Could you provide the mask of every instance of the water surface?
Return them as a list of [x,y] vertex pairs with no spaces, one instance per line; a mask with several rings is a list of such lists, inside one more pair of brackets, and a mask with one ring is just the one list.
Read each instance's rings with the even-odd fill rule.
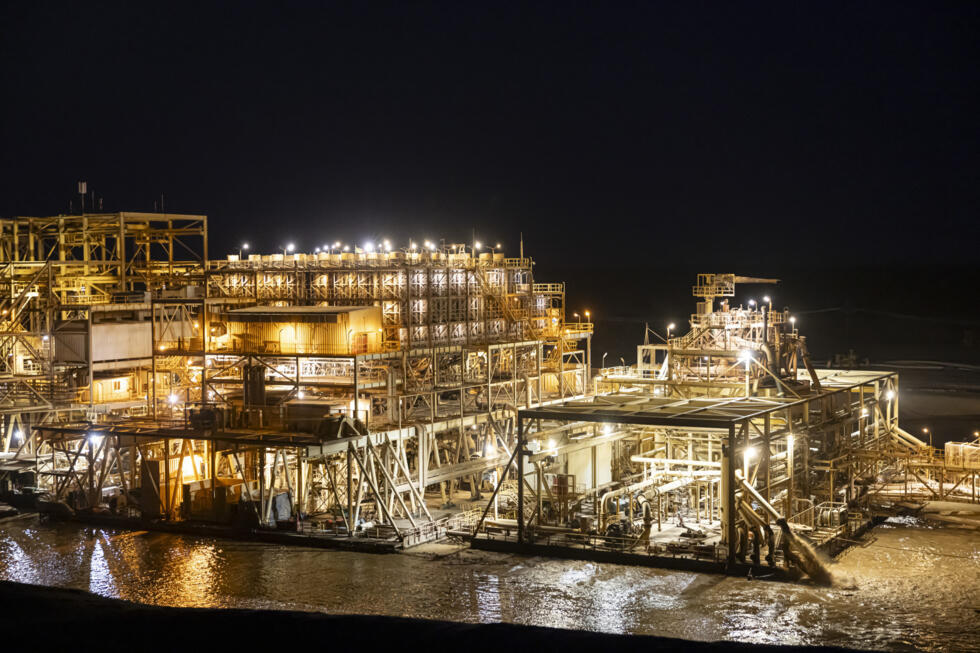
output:
[[508,622],[620,633],[642,633],[702,640],[732,639],[750,642],[834,645],[893,650],[980,650],[980,540],[974,531],[929,528],[916,522],[883,525],[874,531],[871,545],[846,551],[833,566],[842,586],[828,588],[577,561],[558,560],[464,550],[451,554],[421,553],[379,555],[289,547],[146,532],[136,533],[28,520],[0,526],[0,579],[84,589],[106,596],[162,605],[206,607],[266,608],[393,615],[472,622]]

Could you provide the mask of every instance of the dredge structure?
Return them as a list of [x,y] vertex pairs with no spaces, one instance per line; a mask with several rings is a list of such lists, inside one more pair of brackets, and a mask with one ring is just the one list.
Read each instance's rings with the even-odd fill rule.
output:
[[327,538],[359,537],[405,546],[435,538],[468,520],[516,444],[516,411],[589,394],[592,323],[566,321],[563,283],[534,283],[532,259],[482,251],[463,244],[308,254],[290,253],[208,259],[206,216],[114,213],[4,220],[1,278],[4,347],[2,475],[8,486],[30,486],[46,510],[79,516],[261,528],[276,526]]
[[776,281],[728,274],[700,274],[693,290],[698,303],[688,332],[658,344],[640,344],[635,365],[591,370],[592,323],[566,320],[564,283],[535,283],[532,259],[458,245],[237,256],[209,259],[207,218],[199,215],[111,213],[0,220],[0,491],[30,493],[44,512],[140,527],[202,526],[215,533],[284,531],[331,544],[393,549],[456,534],[476,546],[536,550],[562,555],[612,555],[617,560],[735,570],[741,564],[796,565],[816,575],[809,547],[832,547],[863,526],[881,503],[913,499],[977,500],[980,445],[958,442],[942,456],[898,426],[899,379],[895,373],[814,369],[793,317],[768,303],[731,307],[737,284],[770,284]]
[[866,526],[882,505],[914,497],[977,502],[980,448],[966,443],[948,450],[946,459],[898,426],[899,387],[897,373],[814,369],[805,342],[789,312],[774,310],[769,299],[731,307],[737,284],[774,284],[777,280],[701,273],[692,292],[699,301],[688,332],[660,343],[638,345],[636,365],[601,369],[595,377],[593,395],[518,411],[518,445],[510,460],[518,479],[497,489],[509,498],[504,511],[494,495],[473,531],[472,542],[477,547],[709,570],[746,571],[746,567],[799,570],[819,580],[828,580],[814,549],[836,550]]

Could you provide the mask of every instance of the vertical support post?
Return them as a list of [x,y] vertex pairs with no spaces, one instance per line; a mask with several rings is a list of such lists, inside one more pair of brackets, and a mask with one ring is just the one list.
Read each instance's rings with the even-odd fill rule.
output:
[[266,451],[265,447],[259,446],[257,453],[257,465],[258,467],[257,474],[259,482],[259,506],[258,515],[260,526],[265,525],[266,521],[266,514],[265,509],[266,501],[265,497],[266,493],[266,482],[265,478],[266,464]]
[[[201,391],[200,405],[202,410],[208,403],[208,392],[207,388],[208,384],[207,373],[208,368],[207,363],[209,333],[210,335],[209,319],[206,298],[201,299],[201,313],[200,320],[201,328],[201,350],[202,354]],[[212,441],[212,448],[215,443]],[[206,296],[206,287],[205,289],[205,298]]]
[[215,440],[205,441],[209,451],[210,490],[212,509],[215,521],[220,521],[220,516],[218,510],[216,498],[217,498],[216,483],[217,476],[216,471],[216,444]]
[[[86,356],[88,363],[89,408],[90,412],[94,409],[94,376],[93,335],[93,329],[92,308],[90,305],[87,310],[87,347]],[[53,383],[49,387],[53,388]],[[92,419],[90,416],[88,419]]]
[[157,393],[156,352],[157,354],[156,333],[156,306],[151,297],[151,370],[149,399],[151,415],[154,420],[157,419],[157,403],[156,399]]
[[164,458],[165,480],[165,505],[164,518],[169,521],[170,517],[170,508],[171,504],[170,497],[171,493],[170,470],[170,458],[169,439],[164,439]]
[[516,450],[517,454],[518,490],[517,523],[518,543],[523,544],[525,535],[524,512],[525,495],[524,488],[524,419],[518,411],[517,422],[517,443]]
[[353,537],[355,525],[354,519],[353,490],[353,470],[352,447],[352,443],[347,450],[347,515],[346,520],[347,524],[348,536]]
[[305,497],[303,467],[304,467],[303,452],[303,448],[296,448],[296,455],[297,465],[295,490],[296,494],[296,512],[298,529],[301,530],[299,526],[302,520],[302,514],[304,507]]
[[735,513],[735,480],[733,460],[736,438],[735,423],[729,425],[727,445],[723,446],[722,455],[723,502],[723,531],[727,536],[727,561],[729,568],[735,564],[735,546],[736,542]]

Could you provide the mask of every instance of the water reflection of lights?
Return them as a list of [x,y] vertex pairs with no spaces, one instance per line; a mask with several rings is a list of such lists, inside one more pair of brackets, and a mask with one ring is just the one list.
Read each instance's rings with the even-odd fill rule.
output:
[[169,590],[169,604],[180,606],[202,606],[213,605],[213,596],[218,584],[215,569],[218,563],[218,551],[214,544],[194,543],[189,547],[171,558],[171,565],[168,570],[171,580]]
[[46,581],[37,572],[33,559],[17,542],[6,538],[0,550],[0,557],[3,561],[3,573],[0,578],[17,582],[33,584],[43,583]]
[[483,623],[492,623],[501,621],[501,610],[499,586],[499,577],[496,575],[487,575],[476,589],[477,606],[479,621]]
[[106,554],[100,537],[94,542],[89,560],[89,585],[88,590],[93,593],[105,596],[116,597],[118,593],[113,575],[106,559]]
[[164,534],[103,533],[93,545],[93,529],[69,524],[33,526],[18,521],[0,526],[0,579],[88,589],[108,586],[107,569],[119,598],[168,605],[319,610],[331,612],[388,614],[469,622],[498,621],[611,632],[643,633],[700,640],[739,639],[749,643],[775,642],[877,649],[962,650],[976,648],[976,583],[980,554],[973,534],[901,522],[878,527],[873,546],[852,548],[839,559],[835,572],[854,579],[852,588],[823,588],[654,569],[466,551],[434,559],[421,555],[382,556],[222,542]]

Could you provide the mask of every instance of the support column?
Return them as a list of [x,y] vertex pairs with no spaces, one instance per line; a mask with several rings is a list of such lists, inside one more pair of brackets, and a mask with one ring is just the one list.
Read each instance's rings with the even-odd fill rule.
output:
[[727,554],[727,561],[729,568],[735,564],[735,545],[737,541],[735,523],[735,480],[733,460],[736,436],[735,425],[730,424],[727,445],[722,448],[722,470],[723,532],[726,536],[728,549]]
[[525,500],[524,483],[524,423],[523,418],[518,412],[517,421],[517,441],[516,452],[517,450],[518,494],[517,521],[518,525],[518,543],[524,543],[525,530],[524,519],[524,504]]

